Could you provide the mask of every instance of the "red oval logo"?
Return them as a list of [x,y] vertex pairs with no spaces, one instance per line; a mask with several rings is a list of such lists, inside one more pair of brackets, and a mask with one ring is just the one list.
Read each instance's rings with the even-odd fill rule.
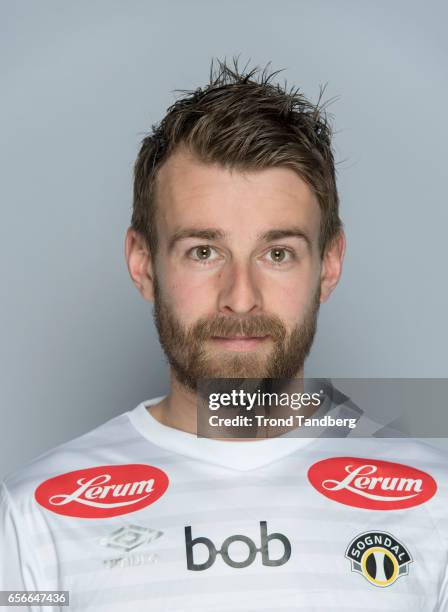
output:
[[157,467],[140,464],[98,466],[72,471],[49,479],[40,484],[35,491],[35,498],[38,503],[50,511],[63,515],[84,518],[105,518],[125,514],[139,510],[157,501],[165,492],[169,483],[167,474]]
[[402,464],[374,459],[369,459],[353,457],[335,457],[320,461],[312,465],[308,471],[308,478],[313,487],[320,493],[332,500],[350,506],[372,510],[391,510],[408,508],[419,505],[429,500],[437,492],[437,485],[434,479],[429,474],[413,467]]

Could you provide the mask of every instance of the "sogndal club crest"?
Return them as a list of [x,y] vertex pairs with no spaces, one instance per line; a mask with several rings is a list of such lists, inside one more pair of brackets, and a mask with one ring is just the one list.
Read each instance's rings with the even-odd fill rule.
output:
[[391,585],[399,578],[408,574],[408,567],[412,560],[411,556],[406,547],[389,533],[382,531],[369,531],[358,535],[351,541],[346,550],[345,557],[350,560],[352,571],[359,573],[371,584],[378,587],[387,587]]

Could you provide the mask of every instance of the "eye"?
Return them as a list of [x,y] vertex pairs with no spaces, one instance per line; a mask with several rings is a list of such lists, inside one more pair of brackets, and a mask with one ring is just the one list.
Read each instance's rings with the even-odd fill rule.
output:
[[195,261],[202,263],[206,263],[215,259],[211,257],[213,252],[217,253],[214,248],[208,245],[201,245],[191,248],[188,253],[190,257]]
[[291,262],[295,257],[294,253],[288,249],[281,247],[274,247],[269,250],[268,255],[272,255],[271,262],[277,265],[281,265],[282,264]]

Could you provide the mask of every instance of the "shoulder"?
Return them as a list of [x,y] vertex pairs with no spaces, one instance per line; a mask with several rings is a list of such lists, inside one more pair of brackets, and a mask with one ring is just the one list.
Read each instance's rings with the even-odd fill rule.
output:
[[[326,455],[322,463],[327,471],[331,468],[338,476],[339,481],[351,473],[353,478],[353,487],[359,494],[359,489],[363,490],[362,495],[366,496],[364,489],[383,495],[392,499],[404,492],[413,492],[418,503],[395,508],[397,512],[408,512],[409,507],[414,514],[416,525],[421,524],[424,515],[448,546],[448,516],[446,510],[448,506],[448,450],[442,446],[447,442],[446,438],[435,440],[401,437],[378,438],[370,437],[326,441],[326,445],[321,445],[319,450]],[[361,476],[357,481],[354,474]],[[439,446],[434,446],[437,441]]]
[[437,446],[433,443],[424,439],[405,437],[388,437],[386,438],[375,438],[370,442],[383,454],[384,458],[393,457],[396,461],[409,462],[413,463],[417,467],[435,472],[441,479],[448,480],[448,449],[441,446]]
[[15,494],[27,489],[44,478],[60,472],[80,468],[85,461],[90,462],[95,449],[99,450],[116,438],[115,432],[124,425],[127,418],[125,412],[77,437],[60,444],[46,451],[5,476],[3,481],[8,491]]
[[[427,471],[436,476],[442,482],[448,482],[448,447],[437,445],[430,440],[402,436],[378,437],[374,435],[369,437],[347,438],[341,441],[335,441],[339,450],[343,449],[352,455],[412,466],[417,469]],[[446,444],[448,440],[444,438],[442,444]]]
[[143,438],[133,425],[130,416],[136,409],[120,414],[79,436],[63,443],[45,452],[4,477],[3,484],[13,502],[19,504],[31,499],[36,488],[46,480],[71,472],[99,466],[114,465],[133,463],[133,459],[141,454],[141,448],[144,444],[151,455],[151,444]]

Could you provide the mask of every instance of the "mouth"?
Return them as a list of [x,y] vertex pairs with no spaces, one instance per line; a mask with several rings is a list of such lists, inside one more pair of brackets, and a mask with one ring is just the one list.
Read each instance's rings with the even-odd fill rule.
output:
[[210,339],[213,343],[221,348],[234,351],[241,352],[254,350],[266,343],[270,336],[246,336],[236,335],[238,336],[225,337],[212,336]]

